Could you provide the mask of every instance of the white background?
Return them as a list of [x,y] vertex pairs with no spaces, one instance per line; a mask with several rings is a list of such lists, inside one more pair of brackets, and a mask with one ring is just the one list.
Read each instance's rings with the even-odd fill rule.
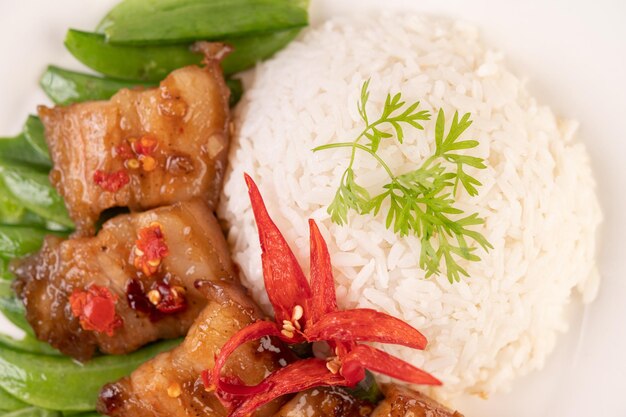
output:
[[[558,114],[578,119],[581,123],[580,137],[588,146],[596,174],[605,220],[602,232],[599,259],[602,282],[597,300],[591,306],[573,312],[573,331],[563,337],[544,369],[518,381],[510,393],[496,395],[489,400],[467,399],[460,406],[467,417],[561,417],[626,417],[626,227],[626,130],[624,121],[626,117],[626,0],[531,0],[523,1],[501,0],[312,0],[312,19],[316,23],[333,14],[348,14],[370,10],[415,10],[461,18],[477,24],[489,44],[504,51],[510,65],[519,76],[531,76],[530,89],[544,103],[551,105]],[[62,47],[64,32],[70,27],[91,30],[116,0],[0,0],[0,135],[5,136],[17,133],[27,114],[35,111],[35,104],[47,101],[37,88],[37,79],[49,62],[74,69],[81,67]]]

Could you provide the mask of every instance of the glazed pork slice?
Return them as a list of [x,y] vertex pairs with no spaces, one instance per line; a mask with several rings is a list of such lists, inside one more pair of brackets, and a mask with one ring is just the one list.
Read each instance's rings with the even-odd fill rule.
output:
[[385,399],[378,404],[371,417],[464,417],[459,412],[451,410],[440,404],[433,399],[417,391],[412,390],[408,388],[393,384],[383,385],[383,391],[385,395]]
[[[107,385],[102,389],[97,407],[99,413],[115,417],[176,417],[191,416],[224,417],[228,414],[214,393],[206,391],[201,377],[202,371],[213,368],[215,352],[235,333],[262,316],[259,309],[237,284],[215,283],[204,281],[197,281],[197,288],[212,300],[202,312],[179,347],[159,355],[141,366],[128,377]],[[282,350],[268,338],[259,341],[249,342],[236,351],[226,364],[227,372],[249,385],[257,384],[278,367],[282,357]],[[272,416],[281,403],[275,400],[256,412],[256,416]]]
[[82,361],[89,359],[97,349],[107,354],[124,354],[135,350],[145,344],[158,339],[179,337],[185,334],[207,302],[192,284],[197,280],[233,280],[235,276],[224,237],[215,217],[203,201],[195,200],[141,213],[121,215],[106,222],[96,237],[73,238],[66,240],[51,236],[47,237],[40,252],[13,264],[13,270],[17,277],[15,288],[26,309],[26,316],[38,338],[49,343],[62,352]]
[[122,89],[108,101],[88,102],[50,108],[41,105],[37,111],[45,127],[46,138],[53,163],[50,180],[63,198],[80,235],[93,234],[94,225],[103,210],[113,207],[128,207],[132,211],[140,211],[200,197],[211,207],[215,207],[220,192],[229,142],[229,90],[225,83],[219,62],[228,51],[224,45],[202,43],[206,54],[206,67],[190,66],[175,70],[163,80],[157,89]]
[[335,387],[322,387],[312,389],[299,393],[284,405],[274,417],[365,417],[370,415],[373,409],[370,403],[357,399],[349,394],[341,388]]

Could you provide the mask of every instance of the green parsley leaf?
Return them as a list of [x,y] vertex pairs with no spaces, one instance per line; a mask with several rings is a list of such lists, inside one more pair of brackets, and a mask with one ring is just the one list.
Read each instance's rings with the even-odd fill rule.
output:
[[[369,89],[370,80],[366,80],[362,87],[357,109],[366,126],[354,141],[337,143],[316,147],[314,151],[343,147],[352,148],[352,153],[349,165],[343,175],[334,198],[328,208],[332,221],[341,225],[348,223],[348,211],[353,210],[360,214],[378,214],[388,201],[385,226],[401,236],[412,234],[420,238],[421,246],[419,265],[426,273],[426,277],[441,274],[442,264],[451,283],[460,281],[462,276],[468,276],[468,272],[458,264],[458,260],[479,261],[480,257],[475,254],[476,248],[467,242],[472,241],[487,251],[493,247],[483,235],[469,227],[483,224],[484,220],[475,213],[462,217],[463,211],[454,206],[456,193],[460,187],[471,196],[477,195],[480,182],[468,172],[466,168],[481,169],[487,168],[482,158],[460,153],[477,147],[480,143],[475,140],[460,140],[461,135],[472,125],[470,112],[460,117],[456,111],[447,131],[445,115],[442,109],[438,111],[435,126],[435,152],[415,170],[396,176],[377,152],[383,140],[395,137],[401,145],[405,137],[404,127],[408,125],[416,129],[424,129],[420,122],[431,120],[430,111],[418,110],[420,102],[415,102],[407,106],[400,93],[388,94],[380,117],[370,124],[366,108],[370,96]],[[352,166],[357,149],[366,152],[384,168],[390,179],[379,194],[372,196],[367,189],[357,184]],[[364,137],[370,142],[366,146],[359,143]]]

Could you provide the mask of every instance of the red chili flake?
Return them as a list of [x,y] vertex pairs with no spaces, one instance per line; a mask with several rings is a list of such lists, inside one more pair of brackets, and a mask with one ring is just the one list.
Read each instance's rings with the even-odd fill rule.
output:
[[158,142],[154,136],[150,135],[145,135],[138,140],[133,142],[132,145],[134,152],[138,155],[142,155],[147,156],[152,154],[156,149]]
[[126,286],[126,294],[129,307],[142,313],[149,315],[151,321],[155,322],[161,319],[166,315],[184,311],[187,307],[187,301],[185,295],[186,290],[181,286],[168,284],[167,277],[165,280],[154,284],[151,290],[145,293],[143,283],[136,279],[130,279]]
[[[425,349],[427,339],[417,330],[402,320],[371,309],[338,310],[329,253],[325,242],[315,222],[310,219],[311,278],[309,283],[288,244],[268,213],[256,184],[246,175],[246,179],[261,244],[263,273],[266,290],[275,313],[275,321],[258,321],[242,329],[231,337],[222,347],[216,356],[214,368],[203,376],[207,387],[215,387],[219,398],[223,398],[225,393],[242,396],[242,401],[233,408],[226,400],[223,405],[231,407],[229,417],[247,416],[257,408],[279,396],[323,385],[354,386],[364,378],[366,369],[382,373],[414,384],[437,385],[442,384],[436,378],[414,366],[373,347],[358,342],[375,342],[402,345],[416,349]],[[256,386],[236,386],[223,378],[221,371],[230,355],[241,345],[265,336],[276,337],[289,344],[321,342],[327,342],[333,352],[327,359],[308,359],[296,361],[273,373]]]
[[122,318],[117,315],[115,311],[115,305],[117,301],[117,296],[111,293],[109,289],[95,285],[91,285],[86,291],[75,289],[69,298],[72,314],[79,319],[81,327],[85,330],[94,331],[112,336],[116,328],[120,327],[123,323]]
[[116,147],[115,148],[115,153],[114,157],[118,157],[122,159],[122,160],[126,160],[134,158],[135,156],[131,147],[128,142],[129,141],[123,141],[121,144]]
[[93,177],[94,182],[99,186],[106,191],[112,192],[116,192],[124,186],[129,183],[130,179],[128,173],[123,169],[113,173],[107,173],[101,170],[96,170]]
[[177,313],[186,309],[187,305],[184,288],[180,286],[175,286],[162,282],[157,284],[155,289],[151,290],[148,294],[148,298],[158,311],[167,314]]
[[145,314],[152,314],[153,306],[148,299],[144,291],[144,288],[142,282],[136,279],[132,279],[127,282],[126,289],[126,294],[127,302],[130,308]]
[[140,229],[134,252],[134,266],[149,277],[157,271],[161,263],[162,259],[169,255],[169,250],[164,238],[161,225],[159,223],[153,222],[150,226]]

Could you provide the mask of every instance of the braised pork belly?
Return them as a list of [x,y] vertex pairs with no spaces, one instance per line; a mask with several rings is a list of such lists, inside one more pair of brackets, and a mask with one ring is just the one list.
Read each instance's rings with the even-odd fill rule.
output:
[[388,384],[382,387],[386,398],[381,401],[370,417],[464,417],[459,412],[451,410],[429,397],[417,391],[394,384]]
[[122,89],[108,101],[88,102],[50,108],[39,106],[39,115],[45,127],[46,138],[53,164],[49,179],[63,197],[79,234],[92,234],[99,214],[110,207],[128,207],[132,211],[140,211],[200,197],[213,209],[216,205],[221,188],[229,141],[229,90],[225,83],[219,62],[229,49],[220,44],[204,44],[206,67],[189,66],[174,71],[163,80],[157,89]]
[[[215,416],[226,417],[228,413],[213,391],[206,390],[201,377],[202,371],[214,367],[214,354],[234,333],[263,316],[258,308],[238,284],[213,283],[206,281],[197,281],[196,288],[211,300],[199,316],[181,345],[169,352],[164,353],[145,363],[129,376],[117,382],[106,385],[101,392],[98,404],[98,412],[114,417],[144,417]],[[230,357],[226,367],[229,374],[248,385],[257,384],[284,362],[289,352],[284,352],[275,342],[267,338],[245,344]],[[281,405],[281,401],[275,401],[256,411],[255,416],[272,416]]]
[[183,336],[206,304],[206,299],[192,285],[198,279],[231,281],[235,278],[227,246],[217,220],[204,201],[196,200],[140,213],[121,215],[105,223],[96,237],[64,239],[52,236],[47,237],[40,252],[12,265],[17,279],[14,288],[26,307],[26,316],[38,338],[49,343],[62,352],[80,360],[88,360],[97,349],[108,354],[124,354],[135,350],[145,344],[158,339]]
[[322,387],[315,388],[299,393],[284,405],[275,416],[278,417],[365,417],[371,414],[373,407],[370,403],[357,399],[349,394],[341,388],[335,387]]

